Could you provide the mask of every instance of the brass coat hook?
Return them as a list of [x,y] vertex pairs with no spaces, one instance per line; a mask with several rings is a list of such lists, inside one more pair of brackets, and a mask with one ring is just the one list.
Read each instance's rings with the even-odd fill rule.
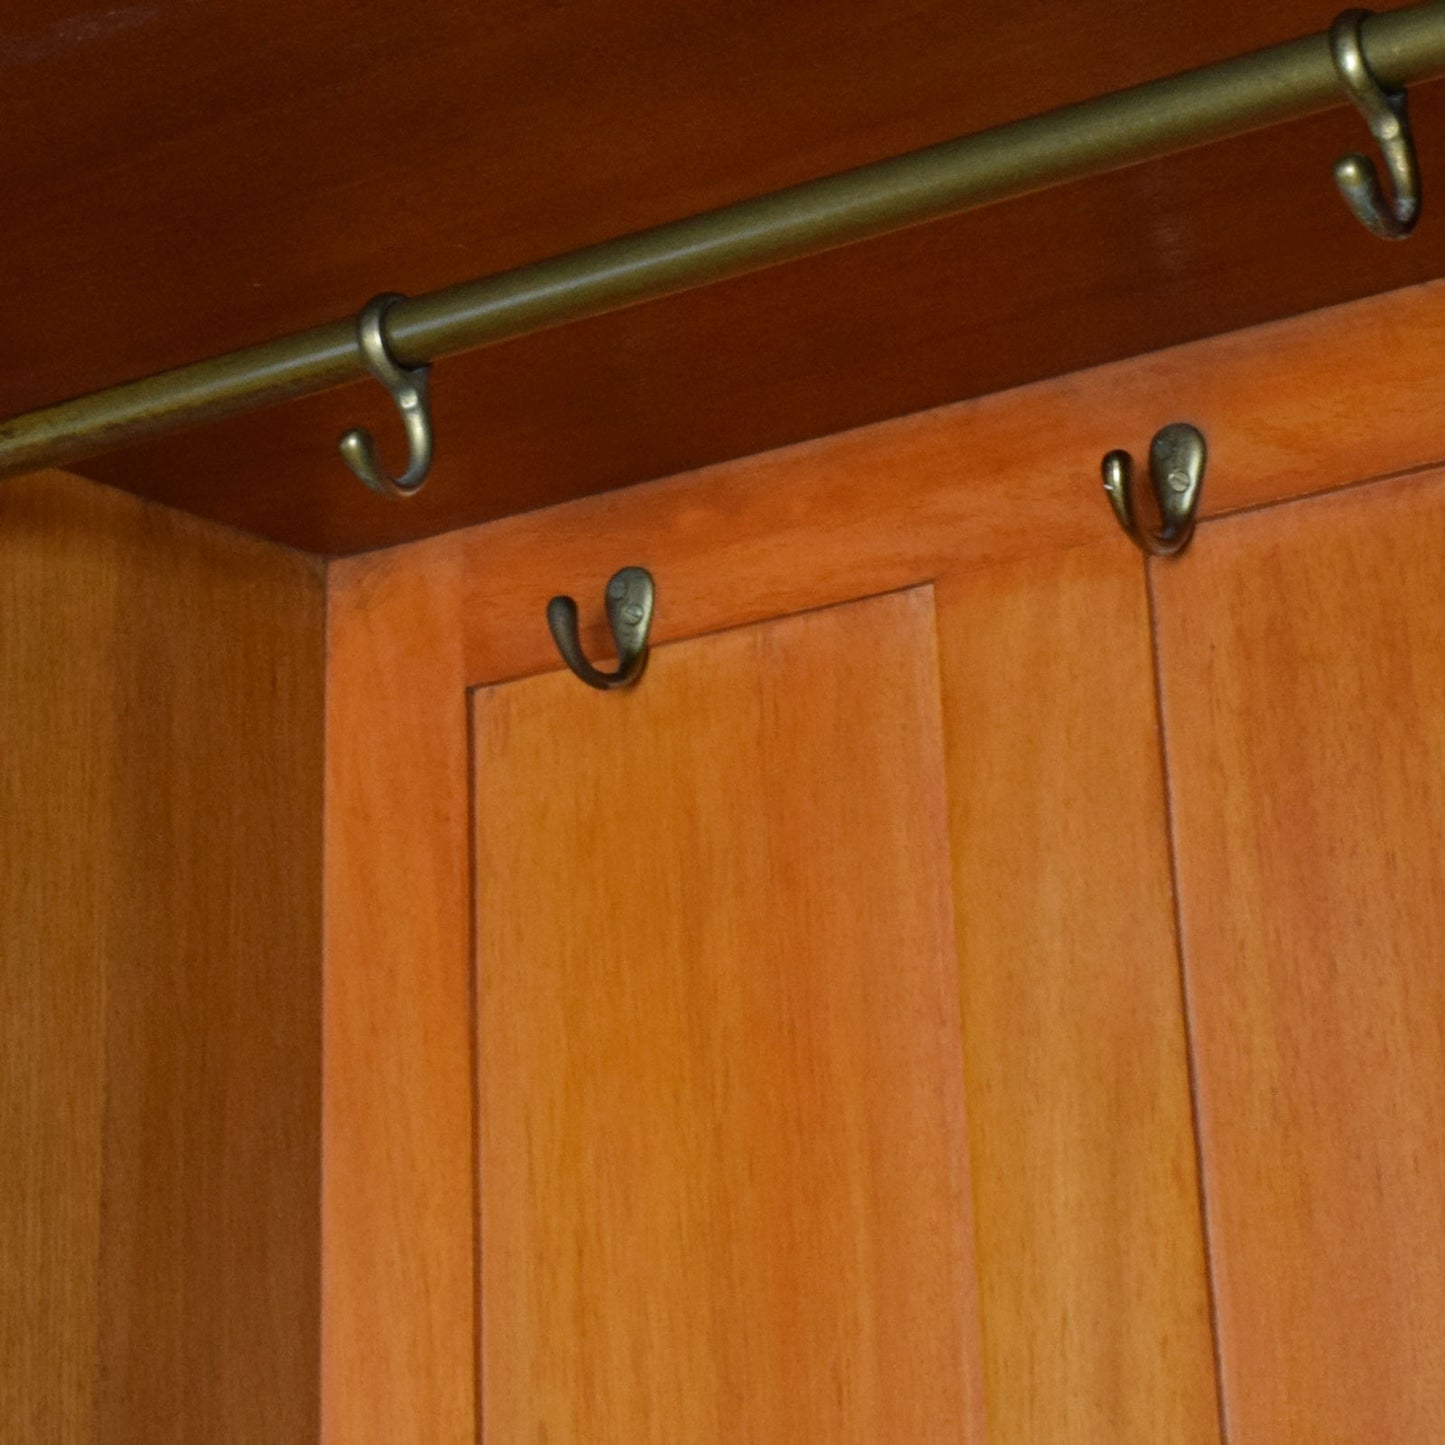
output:
[[382,327],[387,310],[403,297],[391,292],[374,297],[357,316],[357,341],[367,370],[390,394],[400,414],[409,444],[409,465],[400,477],[392,477],[380,464],[372,435],[366,429],[352,428],[340,438],[339,449],[348,467],[370,488],[387,497],[410,497],[421,487],[429,471],[433,454],[433,434],[429,407],[428,366],[404,368],[392,356]]
[[1375,165],[1367,156],[1353,152],[1337,160],[1334,170],[1336,182],[1352,212],[1373,234],[1385,239],[1404,239],[1412,233],[1419,216],[1421,204],[1419,170],[1408,117],[1407,97],[1404,91],[1386,91],[1369,67],[1362,44],[1361,27],[1371,12],[1354,8],[1339,14],[1328,33],[1332,58],[1343,87],[1367,123],[1383,155],[1393,194],[1386,201]]
[[568,668],[586,684],[601,691],[626,687],[638,681],[647,663],[649,634],[655,605],[655,583],[649,571],[636,566],[622,568],[609,580],[606,591],[606,613],[617,650],[618,668],[610,673],[599,671],[584,656],[579,640],[577,603],[569,596],[555,596],[549,601],[546,614],[549,630]]
[[1156,433],[1151,444],[1149,458],[1150,478],[1162,525],[1158,533],[1141,528],[1136,519],[1133,496],[1132,458],[1126,450],[1112,450],[1103,458],[1102,469],[1104,487],[1121,527],[1147,555],[1168,556],[1182,551],[1192,536],[1198,509],[1206,460],[1206,443],[1201,431],[1187,423],[1172,423]]

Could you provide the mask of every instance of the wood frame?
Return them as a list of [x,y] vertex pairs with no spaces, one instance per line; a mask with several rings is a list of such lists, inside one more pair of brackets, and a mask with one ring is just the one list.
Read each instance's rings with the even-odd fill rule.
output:
[[[646,564],[659,579],[658,641],[667,641],[1098,541],[1125,547],[1097,485],[1098,458],[1117,445],[1141,454],[1159,424],[1189,419],[1210,439],[1204,512],[1216,515],[1434,466],[1445,460],[1445,409],[1438,405],[1438,377],[1445,366],[1445,283],[1434,283],[654,483],[332,564],[329,570],[323,1100],[323,1438],[334,1445],[371,1440],[474,1441],[476,1432],[473,1057],[467,689],[558,666],[541,617],[550,593],[570,590],[588,607],[616,565]],[[599,657],[607,651],[596,619],[583,641]]]

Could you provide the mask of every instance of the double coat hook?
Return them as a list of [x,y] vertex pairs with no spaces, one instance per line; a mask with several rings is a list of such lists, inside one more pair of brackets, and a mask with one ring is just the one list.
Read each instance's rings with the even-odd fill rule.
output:
[[586,658],[580,645],[577,604],[570,596],[560,595],[549,600],[546,613],[549,630],[568,668],[586,684],[601,691],[627,687],[641,677],[647,661],[649,636],[655,601],[655,581],[645,568],[630,566],[619,570],[609,581],[606,591],[606,613],[617,651],[618,667],[611,673],[598,670]]

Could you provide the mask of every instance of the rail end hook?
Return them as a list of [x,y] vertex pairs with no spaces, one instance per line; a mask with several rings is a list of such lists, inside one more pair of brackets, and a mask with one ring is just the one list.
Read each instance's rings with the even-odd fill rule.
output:
[[1405,239],[1413,232],[1421,210],[1420,175],[1412,136],[1405,91],[1386,91],[1368,65],[1362,42],[1362,25],[1371,12],[1350,8],[1336,18],[1329,33],[1331,55],[1343,88],[1366,122],[1381,151],[1393,194],[1387,199],[1375,164],[1364,154],[1352,153],[1339,158],[1334,167],[1335,181],[1351,211],[1366,228],[1383,239]]

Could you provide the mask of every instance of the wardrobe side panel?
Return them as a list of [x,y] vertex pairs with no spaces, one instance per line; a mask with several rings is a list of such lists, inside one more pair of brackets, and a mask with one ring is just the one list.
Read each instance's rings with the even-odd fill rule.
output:
[[5,1163],[0,1298],[0,1435],[17,1441],[253,1445],[316,1439],[318,1414],[321,781],[324,593],[319,570],[303,558],[60,474],[44,474],[0,486],[0,712],[4,733],[0,819],[0,970]]

